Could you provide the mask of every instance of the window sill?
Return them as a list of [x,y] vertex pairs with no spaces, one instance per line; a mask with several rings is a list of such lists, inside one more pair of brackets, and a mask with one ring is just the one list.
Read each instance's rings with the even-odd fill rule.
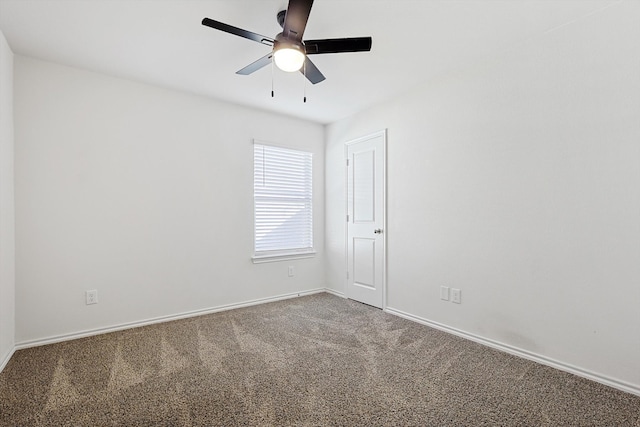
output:
[[315,251],[309,251],[307,252],[293,253],[279,254],[259,255],[255,255],[252,257],[252,261],[254,264],[274,262],[291,260],[300,259],[311,258],[315,257],[316,253]]

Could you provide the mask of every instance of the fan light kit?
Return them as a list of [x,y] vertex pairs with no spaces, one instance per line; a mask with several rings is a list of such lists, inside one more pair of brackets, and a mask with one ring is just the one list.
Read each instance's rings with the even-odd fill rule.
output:
[[277,21],[284,30],[273,38],[264,36],[208,18],[203,19],[202,24],[206,26],[264,44],[272,48],[271,52],[254,62],[236,72],[235,74],[248,75],[274,62],[279,69],[288,72],[300,71],[311,83],[316,84],[326,79],[325,77],[310,59],[308,55],[351,52],[363,52],[371,50],[372,37],[339,38],[335,39],[303,40],[303,36],[314,0],[289,0],[288,7],[277,14]]
[[281,47],[274,51],[273,56],[276,65],[282,70],[286,72],[292,72],[299,71],[302,67],[305,60],[305,56],[300,48],[288,47]]

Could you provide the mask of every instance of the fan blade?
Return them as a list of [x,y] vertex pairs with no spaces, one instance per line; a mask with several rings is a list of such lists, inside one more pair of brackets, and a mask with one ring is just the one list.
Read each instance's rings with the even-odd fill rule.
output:
[[313,2],[313,0],[289,0],[283,28],[283,36],[288,39],[292,40],[301,41],[305,30]]
[[202,26],[203,25],[219,30],[235,35],[255,41],[272,47],[274,43],[274,39],[255,33],[232,26],[221,22],[210,19],[205,17],[202,22]]
[[235,73],[237,74],[248,75],[270,64],[272,60],[273,54],[271,51],[270,53],[252,63],[240,70]]
[[316,84],[326,79],[325,77],[315,65],[312,61],[305,57],[305,62],[303,67],[300,71],[311,83]]
[[304,41],[305,49],[307,55],[318,54],[336,53],[349,52],[357,52],[370,51],[372,44],[372,37],[359,37],[357,38],[342,38],[334,39],[312,40],[308,40]]

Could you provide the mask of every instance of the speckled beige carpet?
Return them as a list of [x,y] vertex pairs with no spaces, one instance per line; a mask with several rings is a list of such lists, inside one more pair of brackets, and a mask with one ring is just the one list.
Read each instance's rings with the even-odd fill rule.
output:
[[388,314],[365,305],[326,294],[310,296],[18,351],[0,375],[0,426],[444,426],[640,426],[640,398],[539,364],[520,359]]

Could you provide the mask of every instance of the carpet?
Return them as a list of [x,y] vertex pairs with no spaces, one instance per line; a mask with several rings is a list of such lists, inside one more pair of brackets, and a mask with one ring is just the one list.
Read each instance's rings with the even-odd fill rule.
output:
[[386,313],[366,305],[327,294],[319,294],[17,351],[0,375],[0,426],[449,426],[640,426],[640,398],[579,377],[510,355]]

